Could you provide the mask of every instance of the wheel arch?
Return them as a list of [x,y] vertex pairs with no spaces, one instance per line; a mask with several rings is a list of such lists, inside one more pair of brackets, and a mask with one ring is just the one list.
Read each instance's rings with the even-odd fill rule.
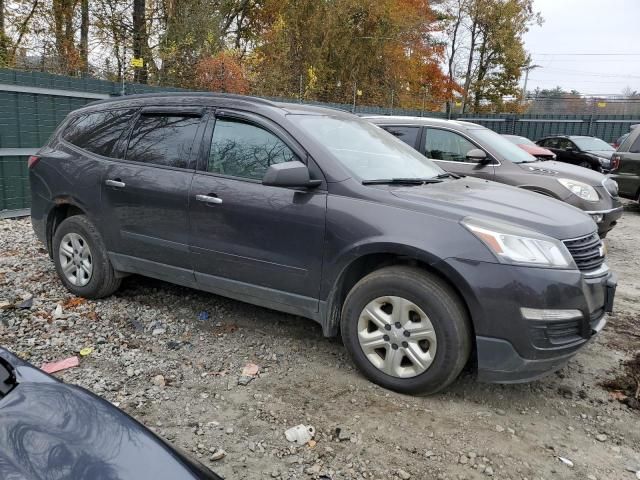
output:
[[69,196],[59,196],[53,199],[54,204],[47,214],[46,223],[46,245],[49,255],[52,256],[53,252],[53,247],[52,242],[55,232],[58,227],[65,219],[75,215],[87,215],[87,211],[85,207],[73,197]]
[[372,272],[388,266],[397,265],[413,266],[434,275],[444,282],[457,295],[464,306],[468,316],[472,335],[475,339],[474,321],[470,305],[474,304],[473,299],[469,297],[471,290],[466,284],[465,280],[459,276],[454,280],[454,274],[443,260],[423,250],[405,245],[368,245],[367,248],[357,247],[358,254],[352,257],[341,266],[323,305],[324,309],[321,314],[324,336],[334,336],[338,335],[341,314],[345,299],[349,292],[360,279]]

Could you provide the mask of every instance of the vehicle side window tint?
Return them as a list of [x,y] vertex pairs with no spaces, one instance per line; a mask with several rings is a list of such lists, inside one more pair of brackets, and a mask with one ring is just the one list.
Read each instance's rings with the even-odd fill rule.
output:
[[261,180],[270,165],[296,160],[295,154],[277,137],[263,128],[242,121],[226,119],[217,119],[215,125],[208,164],[208,171],[215,173],[257,180]]
[[420,131],[420,127],[398,126],[383,126],[384,129],[404,142],[414,148],[416,147],[416,142]]
[[554,148],[559,148],[558,141],[557,139],[547,139],[545,142],[545,147]]
[[640,153],[640,135],[637,135],[637,136],[634,142],[629,149],[629,152],[632,153]]
[[136,109],[113,109],[115,110],[100,111],[77,116],[70,120],[62,135],[65,140],[79,147],[99,155],[110,157],[118,157],[120,153],[115,150],[119,141],[128,130],[129,124],[136,112]]
[[191,151],[201,117],[157,114],[148,115],[142,114],[138,120],[130,138],[125,159],[145,163],[183,168],[188,168]]
[[439,160],[462,162],[469,162],[466,157],[467,153],[477,147],[469,141],[457,133],[449,131],[429,128],[427,130],[423,152],[429,158]]

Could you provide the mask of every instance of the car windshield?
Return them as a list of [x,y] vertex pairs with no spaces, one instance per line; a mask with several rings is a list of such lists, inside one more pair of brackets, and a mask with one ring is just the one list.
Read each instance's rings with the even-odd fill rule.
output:
[[512,143],[518,145],[523,145],[536,146],[536,144],[528,138],[520,136],[508,135],[504,135],[504,137]]
[[573,140],[580,150],[587,151],[614,151],[615,149],[610,145],[604,141],[598,138],[590,137],[572,137],[571,140]]
[[501,135],[491,130],[484,128],[474,129],[468,131],[479,143],[484,144],[490,149],[496,152],[505,159],[514,163],[521,163],[536,162],[537,159]]
[[297,119],[297,123],[308,134],[329,150],[342,165],[361,181],[403,179],[432,179],[445,172],[433,162],[388,132],[364,120],[339,118],[330,116],[308,115],[300,115]]

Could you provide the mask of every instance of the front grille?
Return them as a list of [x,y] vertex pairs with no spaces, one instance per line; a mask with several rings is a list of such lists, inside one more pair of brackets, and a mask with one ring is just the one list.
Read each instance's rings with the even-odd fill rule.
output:
[[597,233],[593,234],[573,240],[565,240],[564,243],[574,260],[578,268],[582,271],[589,271],[599,268],[604,262],[605,258],[603,252],[603,248],[602,243]]

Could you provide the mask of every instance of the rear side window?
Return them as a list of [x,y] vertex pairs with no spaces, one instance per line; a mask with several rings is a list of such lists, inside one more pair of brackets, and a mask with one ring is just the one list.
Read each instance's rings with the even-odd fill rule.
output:
[[108,157],[118,157],[119,153],[116,148],[128,129],[129,124],[136,112],[136,109],[113,109],[115,110],[100,111],[76,116],[70,120],[62,135],[65,140],[77,146],[93,153]]
[[416,148],[417,139],[420,131],[420,127],[400,126],[384,126],[383,128],[393,135],[412,147]]
[[291,161],[296,159],[295,155],[286,144],[273,134],[262,128],[245,122],[226,119],[217,119],[215,124],[207,170],[214,173],[258,180],[262,179],[270,165]]
[[188,168],[191,154],[197,130],[200,123],[200,117],[175,115],[151,114],[152,115],[143,114],[139,118],[131,135],[126,153],[126,159],[137,162],[181,168]]

